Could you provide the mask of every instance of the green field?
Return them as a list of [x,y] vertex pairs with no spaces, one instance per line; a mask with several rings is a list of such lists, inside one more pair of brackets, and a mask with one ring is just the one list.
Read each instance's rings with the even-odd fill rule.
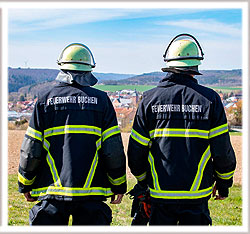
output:
[[[100,90],[105,91],[109,91],[113,92],[123,90],[135,90],[135,89],[140,92],[143,92],[153,88],[157,86],[149,85],[95,85],[94,87]],[[241,91],[242,89],[242,87],[226,87],[220,86],[222,87],[217,86],[219,87],[209,87],[217,91],[221,91],[225,93],[228,93],[234,91]]]
[[242,87],[229,87],[219,86],[217,87],[210,87],[210,88],[218,90],[230,90],[231,91],[242,90]]
[[[226,199],[222,201],[210,199],[209,204],[210,211],[213,222],[213,225],[217,226],[222,225],[242,225],[242,188],[239,186],[233,186],[230,190],[230,196]],[[8,225],[12,225],[19,226],[29,225],[28,220],[28,215],[31,208],[35,203],[26,202],[24,196],[18,192],[17,181],[17,175],[9,175],[8,204],[9,211],[8,215],[9,219],[8,221]],[[112,226],[129,226],[132,220],[130,216],[130,211],[132,202],[127,195],[124,195],[123,202],[119,205],[114,205],[110,204],[110,200],[107,201],[107,204],[111,207],[113,214],[113,219]],[[135,183],[135,179],[129,179],[128,184],[128,191],[133,187]]]
[[135,89],[140,92],[143,92],[153,88],[157,86],[147,85],[95,85],[94,87],[100,90],[105,91],[109,91],[113,92],[123,90],[135,90]]

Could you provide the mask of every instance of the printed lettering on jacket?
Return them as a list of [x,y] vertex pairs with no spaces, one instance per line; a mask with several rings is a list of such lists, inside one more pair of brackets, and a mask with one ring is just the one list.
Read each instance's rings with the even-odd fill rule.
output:
[[173,112],[188,112],[201,113],[202,111],[202,105],[197,105],[193,104],[191,105],[181,104],[183,105],[175,104],[160,104],[156,105],[152,105],[151,107],[152,113],[156,113]]
[[74,103],[81,104],[96,104],[98,103],[98,99],[97,97],[81,96],[65,96],[61,97],[54,97],[47,99],[46,104],[47,102],[47,106],[51,105],[60,104],[76,104]]

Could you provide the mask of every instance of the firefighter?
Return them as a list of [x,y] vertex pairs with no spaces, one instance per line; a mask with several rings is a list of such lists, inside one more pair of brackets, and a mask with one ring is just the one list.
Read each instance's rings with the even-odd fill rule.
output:
[[110,208],[104,201],[111,197],[111,204],[119,204],[127,188],[126,177],[126,164],[120,131],[118,127],[115,112],[111,102],[106,93],[91,87],[98,82],[91,72],[95,65],[94,57],[88,47],[79,43],[74,43],[67,46],[62,52],[57,62],[61,70],[56,79],[60,82],[53,87],[40,92],[25,136],[21,148],[18,178],[19,192],[24,194],[27,201],[32,202],[37,200],[41,201],[30,210],[29,217],[30,225],[67,225],[71,214],[72,216],[72,225],[109,225],[112,220],[112,213]]
[[223,106],[219,96],[215,91],[206,87],[199,85],[194,76],[201,75],[198,69],[204,54],[200,45],[196,38],[189,34],[180,34],[171,40],[164,55],[168,67],[161,69],[168,74],[159,82],[158,86],[144,93],[135,117],[128,148],[128,163],[132,173],[137,178],[139,185],[150,188],[151,212],[149,225],[211,225],[212,221],[208,210],[208,201],[212,194],[216,199],[222,200],[228,197],[229,189],[232,185],[236,162],[235,155],[230,140],[227,122]]

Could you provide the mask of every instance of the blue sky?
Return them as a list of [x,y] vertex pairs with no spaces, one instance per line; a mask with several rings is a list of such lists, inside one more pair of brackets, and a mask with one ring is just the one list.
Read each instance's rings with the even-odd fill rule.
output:
[[62,49],[67,45],[74,42],[79,42],[85,44],[92,50],[97,64],[95,71],[100,72],[129,73],[137,74],[155,71],[159,71],[165,65],[162,57],[170,40],[179,33],[189,33],[195,36],[201,44],[206,58],[199,69],[237,69],[242,67],[242,9],[215,9],[197,8],[191,9],[173,8],[169,9],[165,8],[146,9],[134,8],[122,8],[110,9],[106,8],[56,9],[52,8],[44,9],[29,9],[21,8],[8,10],[8,17],[9,67],[23,67],[27,66],[33,68],[57,68],[56,61]]

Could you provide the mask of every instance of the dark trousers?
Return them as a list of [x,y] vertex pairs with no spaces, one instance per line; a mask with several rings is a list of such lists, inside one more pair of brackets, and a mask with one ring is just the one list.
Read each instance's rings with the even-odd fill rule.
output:
[[208,201],[204,201],[200,204],[173,204],[153,203],[151,206],[151,214],[149,222],[149,225],[212,225],[212,221],[210,215],[208,207]]
[[72,215],[72,225],[109,225],[112,221],[112,211],[108,205],[101,201],[84,201],[78,202],[68,201],[44,200],[35,205],[29,212],[29,219],[30,225],[68,225],[69,220],[69,216]]

